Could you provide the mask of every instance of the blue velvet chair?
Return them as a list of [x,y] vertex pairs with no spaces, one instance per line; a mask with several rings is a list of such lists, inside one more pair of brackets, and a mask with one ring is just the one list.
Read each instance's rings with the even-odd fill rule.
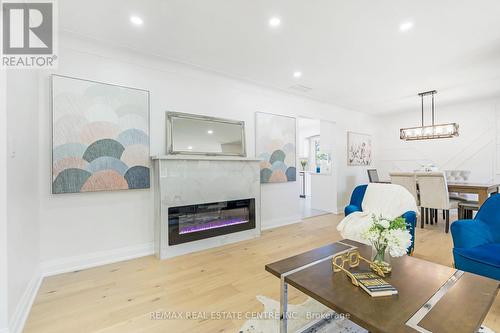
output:
[[468,219],[455,221],[451,226],[451,231],[454,243],[453,254],[456,268],[465,271],[488,277],[493,279],[500,280],[500,193],[490,197],[480,208],[474,219]]
[[[362,202],[368,185],[358,185],[354,190],[351,196],[350,204],[344,208],[345,216],[357,211],[362,211]],[[405,218],[407,225],[407,229],[409,230],[412,237],[412,243],[407,251],[408,254],[412,254],[414,250],[415,229],[416,223],[416,212],[412,211],[408,211],[401,216]]]

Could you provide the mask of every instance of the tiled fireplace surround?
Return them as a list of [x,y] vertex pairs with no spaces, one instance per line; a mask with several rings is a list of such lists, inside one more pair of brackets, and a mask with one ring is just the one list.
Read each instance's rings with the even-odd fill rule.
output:
[[[163,259],[257,237],[260,235],[261,226],[260,213],[260,172],[258,160],[246,158],[181,156],[176,155],[154,157],[155,201],[155,252],[157,257]],[[174,207],[251,198],[255,198],[255,229],[247,230],[170,246],[168,239],[168,208]]]

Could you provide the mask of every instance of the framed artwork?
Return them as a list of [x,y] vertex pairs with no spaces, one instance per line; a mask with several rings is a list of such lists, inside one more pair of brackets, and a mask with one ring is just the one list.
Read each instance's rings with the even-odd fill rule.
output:
[[296,118],[271,114],[268,113],[256,112],[256,154],[257,158],[261,159],[260,170],[261,183],[274,183],[296,181]]
[[352,132],[348,132],[347,149],[347,161],[348,165],[353,166],[367,166],[371,165],[372,159],[372,143],[371,136],[366,134]]
[[150,188],[150,169],[149,154],[150,141],[149,132],[149,91],[57,75],[52,75],[52,190],[53,194],[138,189]]

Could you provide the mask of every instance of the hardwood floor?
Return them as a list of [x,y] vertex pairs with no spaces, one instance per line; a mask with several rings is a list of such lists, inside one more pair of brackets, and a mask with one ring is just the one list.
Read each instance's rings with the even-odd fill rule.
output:
[[[306,220],[301,223],[265,231],[261,238],[161,261],[151,256],[46,278],[42,284],[27,322],[24,332],[107,332],[204,332],[237,332],[244,321],[237,318],[226,318],[222,320],[209,320],[201,317],[200,312],[226,311],[230,312],[263,311],[262,305],[256,299],[257,294],[279,299],[279,280],[263,270],[265,264],[336,241],[341,238],[335,228],[343,215],[324,215]],[[452,245],[451,234],[444,234],[444,223],[440,222],[437,226],[428,226],[424,229],[417,228],[415,257],[446,265],[452,265],[451,249]],[[494,330],[500,333],[500,296],[498,296],[484,323]],[[151,312],[179,311],[194,312],[191,319],[173,319],[151,320]],[[295,303],[305,301],[304,295],[290,288],[290,302]]]

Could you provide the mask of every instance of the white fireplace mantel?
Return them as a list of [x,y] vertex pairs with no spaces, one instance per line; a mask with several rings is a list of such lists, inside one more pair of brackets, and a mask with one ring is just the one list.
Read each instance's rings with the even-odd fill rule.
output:
[[[252,158],[212,156],[168,155],[151,157],[154,161],[155,201],[155,252],[158,258],[162,259],[236,242],[253,238],[260,236],[261,225],[260,212],[260,171],[259,164],[260,160]],[[186,243],[169,246],[168,241],[168,208],[172,207],[242,199],[255,198],[255,210],[256,228],[225,235],[213,237]]]
[[156,155],[151,157],[152,160],[199,160],[203,161],[207,160],[216,161],[249,161],[260,162],[261,160],[253,158],[242,157],[224,156],[199,155]]

